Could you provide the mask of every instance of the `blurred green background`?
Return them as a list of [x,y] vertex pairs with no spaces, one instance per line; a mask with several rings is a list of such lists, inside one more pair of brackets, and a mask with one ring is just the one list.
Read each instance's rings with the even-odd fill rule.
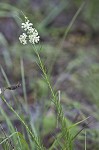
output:
[[[85,117],[92,116],[92,120],[89,125],[87,141],[88,147],[89,150],[91,149],[98,150],[99,148],[99,80],[99,0],[54,0],[0,0],[0,63],[1,67],[0,78],[0,87],[5,87],[9,84],[15,84],[19,81],[22,85],[20,89],[19,87],[14,93],[17,98],[17,101],[14,101],[11,92],[7,91],[4,96],[7,98],[20,114],[23,114],[33,122],[36,124],[37,129],[43,139],[45,146],[48,147],[51,143],[51,138],[50,131],[54,134],[55,124],[56,120],[55,111],[51,102],[50,92],[46,83],[42,77],[42,73],[36,63],[38,61],[36,56],[30,44],[24,46],[19,42],[18,37],[22,32],[21,27],[21,23],[24,22],[24,18],[23,13],[27,16],[30,21],[38,31],[40,36],[40,45],[38,43],[37,47],[43,62],[46,68],[51,81],[53,87],[56,91],[60,90],[61,94],[61,104],[62,104],[65,116],[72,122],[76,122]],[[82,133],[75,142],[75,150],[84,149],[84,146],[82,142],[84,140],[83,133]],[[26,100],[28,104],[29,108],[29,116],[27,117],[27,114],[23,113],[25,108],[24,100]],[[13,121],[19,130],[21,130],[19,125],[14,117],[10,111],[10,116]],[[3,126],[7,130],[4,120],[1,116],[1,122]],[[2,102],[1,101],[1,105],[8,114],[9,112]],[[40,46],[42,46],[42,48],[40,51]]]

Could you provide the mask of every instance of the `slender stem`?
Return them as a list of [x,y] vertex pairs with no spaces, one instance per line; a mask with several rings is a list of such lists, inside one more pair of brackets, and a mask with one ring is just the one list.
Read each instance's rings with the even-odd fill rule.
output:
[[86,2],[87,1],[84,1],[79,8],[73,17],[68,27],[67,28],[63,37],[60,45],[60,50],[62,48],[63,44],[64,41],[67,36],[67,35],[69,32],[76,19],[80,13]]
[[45,150],[45,149],[41,144],[38,139],[31,131],[27,125],[23,120],[13,108],[6,100],[3,96],[0,96],[3,101],[4,101],[11,111],[15,113],[15,114],[18,118],[23,124],[31,136],[38,147],[39,150]]
[[87,150],[86,138],[86,129],[85,132],[85,150]]
[[25,76],[24,69],[23,58],[20,58],[21,70],[22,84],[23,90],[24,98],[26,105],[26,109],[28,113],[28,104],[27,100],[28,102],[27,97],[26,85]]
[[34,45],[34,50],[38,58],[39,62],[40,69],[42,70],[44,77],[48,85],[52,95],[52,99],[57,111],[57,118],[60,122],[62,131],[65,131],[63,132],[62,133],[62,134],[65,140],[66,140],[65,145],[65,147],[68,147],[68,144],[71,148],[71,143],[68,141],[67,140],[70,135],[69,131],[67,127],[66,117],[65,119],[64,114],[62,108],[62,107],[59,100],[57,99],[56,98],[56,94],[55,94],[50,82],[50,81],[47,75],[44,64],[43,63],[41,60],[40,56],[35,46]]
[[37,56],[39,61],[40,67],[44,75],[46,81],[50,89],[53,99],[55,99],[55,95],[50,82],[48,78],[47,74],[44,68],[44,66],[41,59],[39,54],[37,50],[36,51],[36,47],[34,47],[34,50]]

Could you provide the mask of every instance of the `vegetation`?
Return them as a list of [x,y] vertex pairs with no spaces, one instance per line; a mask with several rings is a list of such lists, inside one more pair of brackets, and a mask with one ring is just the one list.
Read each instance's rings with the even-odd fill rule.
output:
[[[5,150],[74,150],[83,149],[88,150],[92,149],[97,150],[99,149],[99,129],[98,131],[99,123],[98,109],[99,105],[98,99],[99,97],[98,91],[99,83],[98,84],[99,79],[98,72],[99,74],[98,59],[98,40],[99,36],[98,34],[99,30],[98,11],[97,7],[99,2],[95,1],[87,1],[77,0],[69,2],[68,0],[64,1],[43,1],[39,2],[31,1],[22,1],[16,2],[16,6],[8,0],[8,2],[0,2],[0,46],[1,51],[0,54],[1,71],[0,76],[0,115],[1,113],[0,122],[1,120],[0,129],[1,129],[0,136],[0,149]],[[25,30],[26,26],[25,25],[26,22],[33,22],[33,29],[32,24]],[[22,31],[20,24],[24,22]],[[28,37],[30,41],[26,41]],[[25,34],[22,35],[23,30]]]

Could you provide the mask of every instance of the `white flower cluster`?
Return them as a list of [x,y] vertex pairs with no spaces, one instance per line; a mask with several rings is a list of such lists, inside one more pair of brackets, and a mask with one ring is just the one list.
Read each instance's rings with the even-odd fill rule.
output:
[[19,39],[21,44],[22,43],[23,45],[27,44],[27,40],[30,40],[28,41],[32,44],[38,43],[40,38],[39,34],[38,36],[38,32],[35,28],[31,27],[34,25],[31,23],[30,22],[26,17],[26,19],[25,23],[22,23],[21,27],[23,28],[26,33],[22,33],[22,35],[20,35]]

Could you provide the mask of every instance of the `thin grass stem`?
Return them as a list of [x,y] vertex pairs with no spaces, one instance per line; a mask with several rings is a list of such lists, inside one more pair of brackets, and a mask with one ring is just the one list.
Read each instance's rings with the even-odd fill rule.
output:
[[5,102],[9,109],[14,113],[15,113],[15,114],[25,127],[28,132],[31,136],[38,148],[38,150],[45,150],[45,149],[41,144],[38,138],[38,136],[37,138],[33,132],[31,132],[31,131],[27,125],[24,121],[13,108],[6,100],[3,96],[4,95],[1,95],[1,99]]

